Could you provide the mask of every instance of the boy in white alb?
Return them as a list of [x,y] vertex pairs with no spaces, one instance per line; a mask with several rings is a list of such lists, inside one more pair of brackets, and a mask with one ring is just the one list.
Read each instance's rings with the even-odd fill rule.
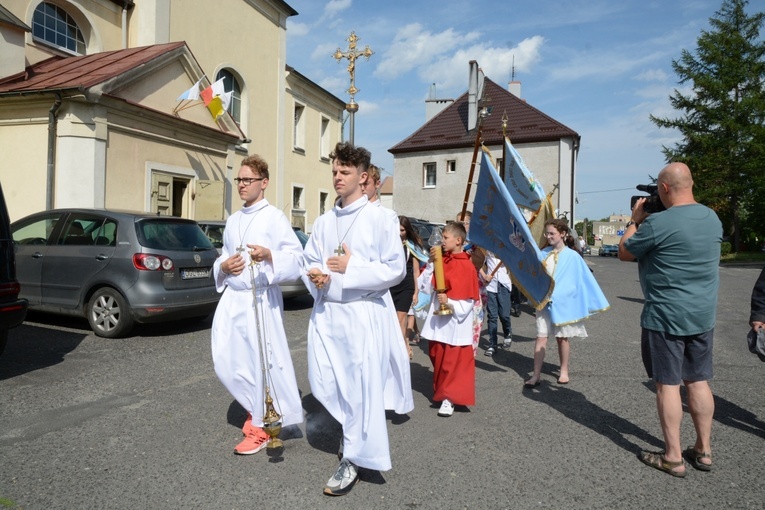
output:
[[335,473],[326,484],[323,493],[337,496],[347,494],[358,480],[358,467],[383,471],[391,469],[383,390],[391,364],[389,339],[397,334],[397,326],[383,298],[389,288],[405,277],[405,261],[397,227],[384,212],[369,203],[360,186],[366,179],[371,156],[367,150],[346,143],[339,143],[331,155],[334,188],[340,198],[334,208],[317,219],[304,253],[307,273],[304,278],[315,302],[308,329],[308,377],[314,396],[343,427],[343,457]]
[[224,292],[214,314],[212,329],[212,355],[216,374],[227,389],[249,414],[242,429],[245,439],[235,447],[235,453],[242,455],[254,454],[266,447],[269,437],[262,429],[264,410],[263,362],[261,353],[265,351],[272,383],[270,390],[278,404],[283,427],[303,422],[303,410],[283,323],[283,302],[279,283],[296,280],[302,273],[302,247],[284,213],[269,204],[264,195],[269,179],[268,164],[256,154],[245,158],[235,180],[245,206],[227,219],[222,253],[213,266],[217,291]]

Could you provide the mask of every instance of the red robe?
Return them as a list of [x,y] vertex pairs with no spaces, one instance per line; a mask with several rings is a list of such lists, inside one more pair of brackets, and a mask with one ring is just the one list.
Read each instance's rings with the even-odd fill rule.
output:
[[[433,401],[440,401],[447,399],[457,405],[473,405],[475,401],[475,363],[473,345],[455,346],[436,341],[429,341],[429,354],[434,370],[433,384],[434,390]],[[462,252],[454,254],[445,254],[443,261],[447,297],[453,300],[466,300],[471,299],[475,301],[480,300],[477,272],[468,254]]]

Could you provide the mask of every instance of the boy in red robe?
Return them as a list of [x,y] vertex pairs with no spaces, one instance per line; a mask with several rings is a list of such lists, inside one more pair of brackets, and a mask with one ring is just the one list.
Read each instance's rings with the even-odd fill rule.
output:
[[[443,263],[446,292],[437,294],[437,299],[431,299],[431,305],[420,336],[429,340],[429,354],[434,370],[434,393],[433,400],[442,402],[437,415],[447,417],[453,414],[455,405],[473,405],[475,401],[475,365],[473,349],[473,323],[474,303],[480,299],[479,294],[477,272],[468,255],[462,251],[466,236],[465,226],[458,222],[444,226],[442,246],[432,249],[443,249]],[[432,293],[436,285],[433,277],[434,267],[431,261],[418,279],[419,287],[422,292]],[[447,305],[453,312],[449,315],[441,315],[437,314],[441,304]]]

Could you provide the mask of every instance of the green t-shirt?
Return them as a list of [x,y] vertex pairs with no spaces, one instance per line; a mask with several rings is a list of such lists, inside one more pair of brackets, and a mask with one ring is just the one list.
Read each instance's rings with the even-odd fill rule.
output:
[[638,259],[640,280],[645,299],[641,322],[643,328],[684,336],[702,333],[714,329],[719,282],[720,245],[722,238],[722,225],[714,211],[698,203],[672,207],[662,212],[651,214],[640,226],[636,233],[624,243],[624,248]]

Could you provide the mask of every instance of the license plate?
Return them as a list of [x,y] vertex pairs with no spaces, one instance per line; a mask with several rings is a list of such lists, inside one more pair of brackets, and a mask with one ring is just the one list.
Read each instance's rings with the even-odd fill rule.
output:
[[210,276],[210,268],[195,268],[193,269],[181,269],[181,279],[193,279],[206,278]]

